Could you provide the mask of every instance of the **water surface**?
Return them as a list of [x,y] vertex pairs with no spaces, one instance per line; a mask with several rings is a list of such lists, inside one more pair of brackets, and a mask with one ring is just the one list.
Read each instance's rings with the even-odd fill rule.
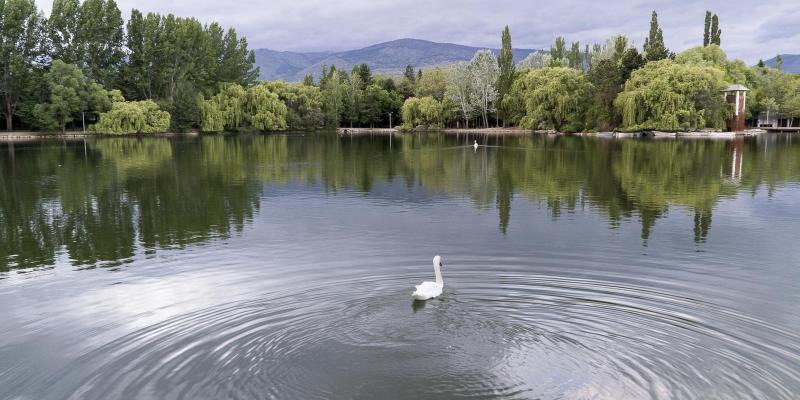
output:
[[[795,398],[800,391],[800,245],[800,143],[795,137],[774,135],[732,140],[620,140],[562,137],[476,138],[485,146],[473,151],[470,138],[437,136],[340,138],[334,135],[309,133],[280,136],[216,136],[192,138],[106,139],[3,144],[0,153],[0,399],[123,399],[507,398],[576,399]],[[439,299],[415,304],[409,296],[414,284],[433,278],[431,259],[436,253],[444,257],[445,294]]]

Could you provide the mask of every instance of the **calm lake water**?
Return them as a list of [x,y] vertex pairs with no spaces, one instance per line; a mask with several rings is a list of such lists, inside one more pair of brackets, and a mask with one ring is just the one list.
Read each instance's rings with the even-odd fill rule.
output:
[[[474,138],[437,136],[340,138],[330,134],[307,135],[126,139],[0,144],[0,399],[377,399],[381,398],[660,399],[797,399],[800,385],[800,138],[774,135],[734,140],[619,140],[565,137],[477,138],[484,146],[476,151],[466,145]],[[421,304],[411,301],[413,285],[433,278],[431,258],[443,255],[444,296]]]

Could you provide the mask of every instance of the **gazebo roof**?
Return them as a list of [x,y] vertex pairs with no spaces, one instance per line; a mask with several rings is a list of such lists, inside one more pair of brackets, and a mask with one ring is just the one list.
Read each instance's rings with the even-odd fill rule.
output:
[[741,84],[734,84],[727,87],[727,88],[722,91],[726,92],[743,91],[749,91],[749,89],[745,86]]

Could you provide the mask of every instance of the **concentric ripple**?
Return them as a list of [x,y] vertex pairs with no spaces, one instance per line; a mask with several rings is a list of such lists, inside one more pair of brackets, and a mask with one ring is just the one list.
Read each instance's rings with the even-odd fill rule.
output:
[[800,339],[796,334],[705,301],[639,285],[593,279],[518,273],[495,274],[487,278],[483,266],[450,273],[451,282],[442,299],[413,304],[404,288],[415,278],[407,274],[339,278],[281,292],[264,293],[257,299],[231,303],[174,318],[127,335],[83,356],[75,365],[92,367],[68,369],[48,383],[49,393],[76,399],[137,398],[186,399],[256,399],[380,398],[389,393],[395,398],[640,398],[791,399],[800,390]]

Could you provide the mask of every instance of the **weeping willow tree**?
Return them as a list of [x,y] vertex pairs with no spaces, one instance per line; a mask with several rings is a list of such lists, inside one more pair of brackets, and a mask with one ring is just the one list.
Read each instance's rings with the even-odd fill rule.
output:
[[247,92],[244,103],[244,110],[250,125],[254,128],[263,131],[276,131],[285,130],[287,127],[286,119],[288,112],[286,105],[282,102],[277,94],[273,92],[265,85],[258,85],[250,88]]
[[99,122],[91,126],[90,130],[97,133],[120,134],[149,133],[154,133],[165,132],[169,129],[171,116],[168,112],[160,110],[159,106],[154,102],[150,100],[143,101],[120,101],[114,102],[110,111],[100,114]]
[[227,84],[222,86],[220,92],[209,99],[203,101],[201,105],[202,122],[201,129],[206,132],[218,132],[226,130],[234,131],[244,127],[251,127],[263,131],[285,130],[287,126],[286,119],[288,112],[286,105],[281,101],[278,95],[271,90],[269,86],[261,84],[252,87],[246,90],[242,86],[235,84]]
[[219,132],[225,130],[235,130],[239,128],[244,118],[243,102],[246,94],[245,88],[237,84],[224,84],[218,93],[209,99],[203,101],[201,108],[201,129],[206,132]]
[[575,69],[563,67],[550,67],[546,68],[531,70],[521,78],[516,88],[511,90],[522,93],[525,111],[525,115],[520,119],[520,125],[525,128],[534,129],[552,129],[565,132],[574,132],[583,130],[585,118],[592,94],[593,88],[583,72]]
[[422,128],[426,129],[431,128],[436,129],[441,127],[441,120],[443,108],[441,103],[431,96],[421,97],[422,98],[412,97],[406,100],[403,105],[401,111],[402,118],[404,122],[402,127],[411,129],[416,128]]
[[623,128],[627,130],[665,130],[672,131],[711,128],[720,129],[724,127],[725,120],[731,110],[725,102],[721,91],[724,86],[724,71],[709,65],[679,64],[667,59],[650,63],[633,73],[615,102],[623,117]]

